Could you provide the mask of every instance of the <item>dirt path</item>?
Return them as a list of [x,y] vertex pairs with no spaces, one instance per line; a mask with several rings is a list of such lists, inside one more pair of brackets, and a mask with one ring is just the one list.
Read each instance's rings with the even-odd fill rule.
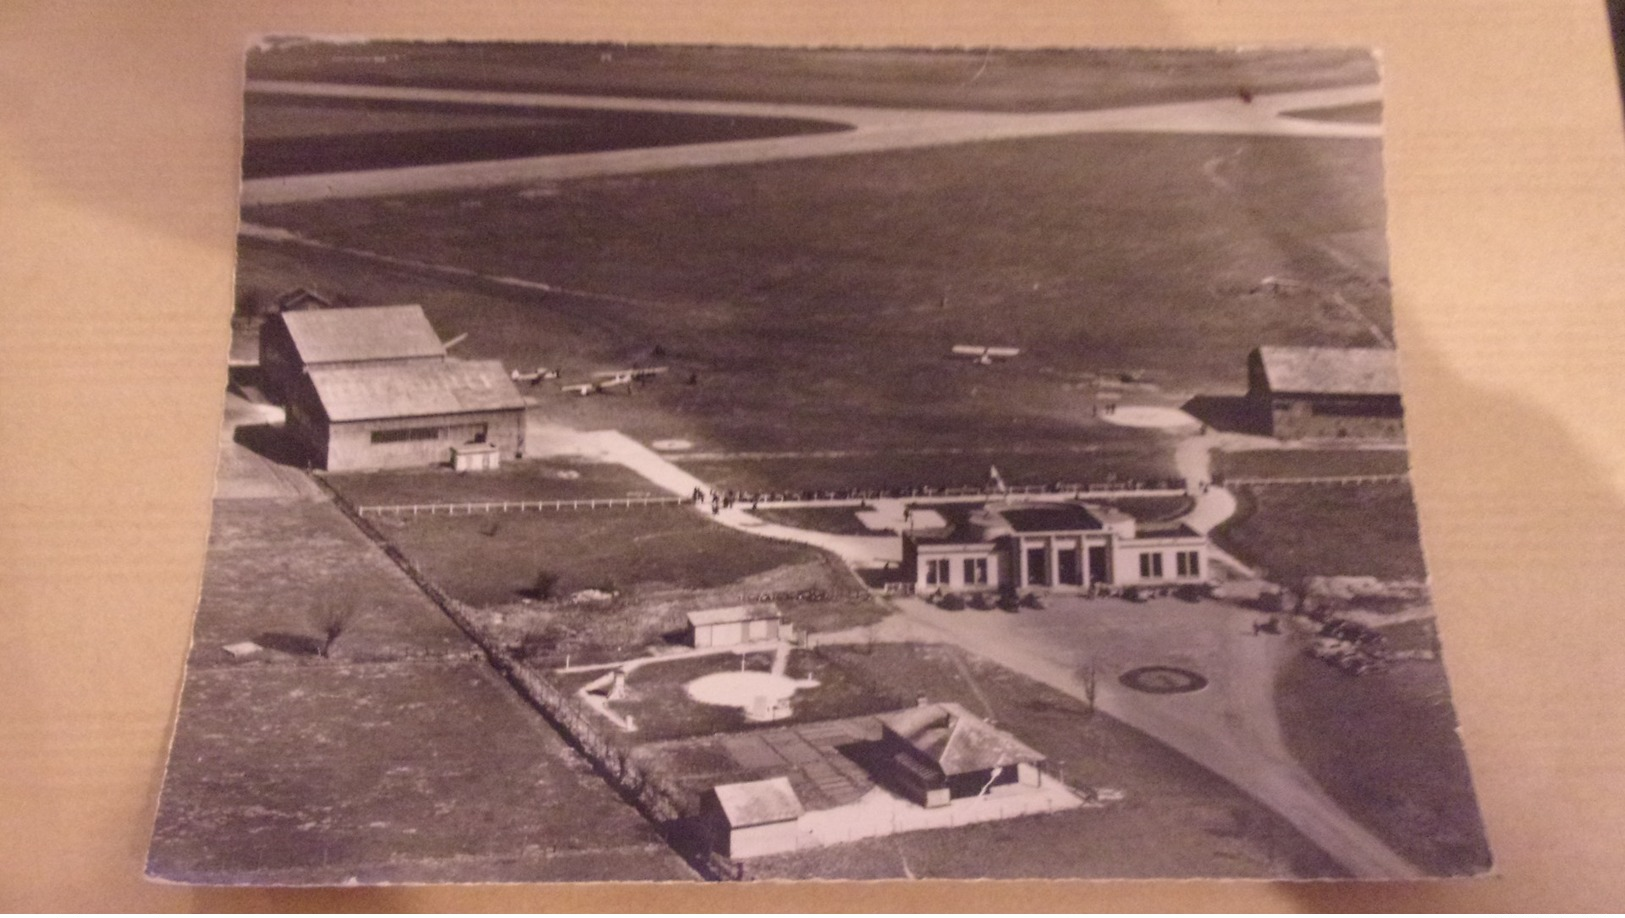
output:
[[[1027,610],[1018,616],[944,612],[916,599],[900,599],[895,602],[919,639],[949,642],[1082,700],[1088,699],[1080,663],[1084,656],[1103,661],[1096,696],[1100,710],[1167,745],[1229,781],[1282,816],[1358,878],[1415,878],[1422,874],[1344,812],[1291,756],[1283,742],[1273,699],[1273,679],[1292,648],[1283,638],[1251,636],[1251,613],[1214,606],[1162,609],[1138,607],[1126,614],[1139,624],[1116,628],[1103,625],[1099,608],[1083,611],[1054,602],[1048,610]],[[1184,695],[1146,695],[1123,687],[1115,679],[1118,669],[1157,661],[1192,666],[1210,679],[1208,688]],[[1168,633],[1182,633],[1184,647],[1169,653]]]
[[562,107],[737,116],[806,118],[848,124],[850,131],[663,147],[255,179],[242,183],[241,204],[247,206],[334,198],[387,195],[688,168],[932,147],[967,142],[1105,132],[1179,133],[1348,138],[1380,138],[1381,125],[1317,121],[1283,116],[1286,111],[1363,103],[1381,99],[1380,86],[1370,85],[1256,95],[1248,102],[1237,97],[1062,113],[1003,113],[575,96],[543,93],[511,93],[250,80],[250,92],[328,98],[368,98],[525,107]]
[[[533,423],[527,431],[527,451],[533,455],[576,455],[620,464],[633,470],[669,493],[686,498],[698,490],[709,494],[709,486],[662,455],[617,431],[612,430],[584,432],[553,426]],[[901,561],[901,541],[895,536],[839,535],[769,523],[751,514],[740,505],[711,512],[708,506],[696,505],[695,509],[721,524],[753,535],[801,543],[830,551],[852,566],[879,567]]]

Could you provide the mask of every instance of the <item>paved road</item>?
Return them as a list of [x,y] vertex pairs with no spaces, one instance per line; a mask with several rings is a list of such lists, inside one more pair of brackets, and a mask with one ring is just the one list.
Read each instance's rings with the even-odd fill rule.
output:
[[[1423,874],[1344,812],[1290,754],[1282,738],[1273,696],[1274,677],[1293,650],[1285,637],[1251,635],[1252,613],[1217,604],[1191,605],[1172,600],[1134,605],[1113,601],[1051,598],[1046,610],[1024,610],[1016,616],[946,612],[917,599],[896,599],[896,605],[925,638],[950,642],[1085,701],[1084,667],[1091,657],[1098,665],[1098,709],[1175,749],[1219,775],[1282,816],[1358,878],[1416,878]],[[1203,673],[1211,682],[1204,691],[1183,695],[1147,695],[1122,687],[1115,679],[1124,670],[1148,664],[1182,665]]]
[[294,82],[249,81],[250,92],[323,98],[364,98],[552,108],[562,107],[718,115],[804,118],[848,124],[850,130],[796,136],[324,174],[253,179],[242,183],[243,206],[335,198],[373,196],[540,181],[930,147],[980,141],[1089,133],[1182,133],[1347,138],[1380,138],[1381,125],[1320,121],[1286,116],[1285,112],[1372,102],[1381,98],[1380,86],[1369,85],[1255,95],[1249,102],[1236,97],[1061,113],[1003,113],[575,96],[545,93],[512,93]]

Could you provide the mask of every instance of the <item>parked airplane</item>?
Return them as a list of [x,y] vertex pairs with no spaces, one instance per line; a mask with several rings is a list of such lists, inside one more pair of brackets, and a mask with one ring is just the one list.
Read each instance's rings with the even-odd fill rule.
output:
[[997,359],[1007,359],[1016,356],[1021,352],[1019,348],[964,345],[956,345],[952,347],[952,352],[955,356],[972,357],[978,365],[990,365]]
[[609,371],[601,371],[593,374],[595,378],[606,378],[618,380],[624,378],[628,381],[641,380],[648,377],[667,373],[668,367],[653,367],[651,368],[633,368]]
[[510,379],[516,382],[528,382],[534,386],[545,380],[551,380],[559,378],[560,372],[556,369],[538,367],[532,371],[525,372],[515,369],[510,372]]

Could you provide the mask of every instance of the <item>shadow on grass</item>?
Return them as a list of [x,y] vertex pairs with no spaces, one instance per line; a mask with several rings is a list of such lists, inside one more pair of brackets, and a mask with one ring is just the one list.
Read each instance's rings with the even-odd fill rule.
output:
[[264,632],[255,637],[254,642],[267,649],[296,656],[322,656],[323,641],[313,636],[282,632]]
[[306,455],[301,445],[288,433],[283,425],[263,423],[238,426],[233,433],[234,441],[260,456],[278,464],[298,468],[307,467]]
[[1255,403],[1242,396],[1220,396],[1198,395],[1193,397],[1182,406],[1182,410],[1207,426],[1217,431],[1265,436],[1271,435],[1267,419]]

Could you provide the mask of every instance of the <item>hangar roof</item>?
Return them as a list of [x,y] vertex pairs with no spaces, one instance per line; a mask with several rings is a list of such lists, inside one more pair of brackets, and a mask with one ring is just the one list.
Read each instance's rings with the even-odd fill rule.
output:
[[955,703],[945,702],[923,705],[877,716],[882,724],[890,731],[938,764],[946,775],[954,775],[1021,763],[1043,762],[1044,756]]
[[451,360],[377,364],[336,368],[312,368],[308,375],[330,421],[338,422],[524,409],[525,403],[499,361],[456,361]]
[[1271,390],[1275,392],[1366,395],[1399,395],[1400,385],[1396,353],[1389,348],[1278,347],[1266,346],[1257,349]]
[[740,828],[793,820],[801,816],[804,810],[787,777],[781,776],[764,780],[720,785],[712,789],[731,828]]
[[445,356],[445,348],[419,305],[396,305],[388,306],[306,310],[280,313],[281,318],[305,365],[337,362]]

